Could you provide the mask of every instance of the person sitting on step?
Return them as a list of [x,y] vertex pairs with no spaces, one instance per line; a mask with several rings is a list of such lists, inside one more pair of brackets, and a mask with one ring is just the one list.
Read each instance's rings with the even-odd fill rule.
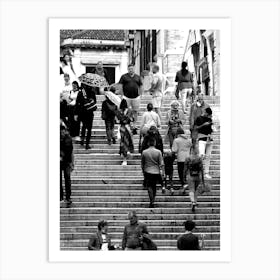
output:
[[103,251],[114,250],[117,248],[115,246],[111,244],[111,239],[109,235],[108,234],[108,222],[104,220],[100,220],[98,224],[98,228],[97,232],[92,235],[89,240],[88,245],[88,250],[99,250]]
[[125,226],[123,234],[122,243],[122,249],[125,250],[142,250],[143,238],[144,237],[149,237],[149,235],[147,227],[145,223],[142,223],[138,222],[138,217],[135,210],[128,212],[128,218],[130,222],[130,223]]
[[200,249],[204,247],[204,236],[202,236],[202,243],[200,247],[198,236],[194,235],[192,232],[195,228],[196,225],[195,222],[188,220],[185,222],[184,223],[185,233],[179,236],[178,240],[177,241],[177,248],[180,250],[202,250]]

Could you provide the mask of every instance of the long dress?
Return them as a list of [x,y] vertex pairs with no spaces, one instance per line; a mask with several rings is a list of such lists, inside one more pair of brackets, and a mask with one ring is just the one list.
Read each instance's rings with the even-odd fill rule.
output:
[[133,122],[133,112],[129,109],[124,110],[126,111],[122,111],[120,110],[117,114],[117,116],[120,122],[120,133],[121,137],[120,142],[120,147],[119,154],[125,156],[123,157],[127,157],[127,152],[133,153],[134,151],[134,147],[132,138],[132,134],[130,128],[130,123]]

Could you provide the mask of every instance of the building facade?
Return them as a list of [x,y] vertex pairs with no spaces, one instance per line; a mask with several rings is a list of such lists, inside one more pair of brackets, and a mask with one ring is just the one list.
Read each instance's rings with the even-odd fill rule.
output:
[[107,71],[109,78],[109,83],[112,84],[118,82],[122,74],[126,72],[129,59],[129,42],[127,39],[128,32],[124,30],[61,30],[61,56],[65,50],[71,50],[73,54],[72,59],[73,68],[77,76],[79,76],[84,73],[92,73],[94,70],[97,62],[102,61],[104,69]]
[[194,75],[194,83],[195,87],[199,86],[201,92],[207,95],[220,95],[219,91],[220,77],[220,61],[219,30],[197,30],[179,29],[177,30],[129,30],[130,49],[129,54],[129,58],[130,62],[135,63],[137,73],[142,75],[144,79],[148,79],[148,75],[149,71],[148,66],[150,62],[156,62],[160,68],[160,72],[164,74],[172,86],[174,83],[176,72],[181,69],[181,61],[188,61],[189,69]]

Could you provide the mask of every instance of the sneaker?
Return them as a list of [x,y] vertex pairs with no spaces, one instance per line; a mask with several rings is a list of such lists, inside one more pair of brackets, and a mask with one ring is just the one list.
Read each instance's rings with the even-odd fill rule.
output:
[[151,203],[150,201],[149,208],[154,208],[154,203]]
[[91,146],[87,144],[85,148],[87,150],[91,149]]
[[127,162],[128,161],[124,160],[121,165],[123,165],[123,166],[127,165]]
[[113,144],[116,144],[116,139],[114,137],[112,140]]
[[186,184],[184,185],[183,186],[183,194],[187,193],[186,192],[187,186]]
[[84,140],[81,140],[80,143],[81,146],[84,146]]
[[68,205],[72,204],[72,200],[71,199],[67,199],[69,200],[66,200],[67,205]]
[[194,212],[195,212],[195,208],[196,204],[194,203],[192,203],[192,206],[191,211]]
[[108,145],[111,146],[112,142],[110,141],[108,141]]
[[212,178],[208,173],[203,176],[207,179],[212,179]]

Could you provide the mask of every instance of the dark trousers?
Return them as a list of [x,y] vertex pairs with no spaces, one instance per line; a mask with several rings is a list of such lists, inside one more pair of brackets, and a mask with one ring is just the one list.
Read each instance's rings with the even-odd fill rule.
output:
[[84,141],[85,135],[87,132],[86,139],[86,145],[90,145],[89,144],[91,136],[92,125],[93,121],[93,117],[94,117],[92,113],[87,115],[86,115],[82,117],[82,128],[81,135],[82,141]]
[[114,138],[114,119],[107,119],[106,121],[105,119],[105,123],[106,131],[107,139],[110,143]]
[[150,203],[153,204],[155,200],[156,194],[156,186],[158,181],[160,181],[160,174],[154,174],[146,173],[145,171],[144,176],[145,180],[148,191],[149,199],[150,199]]
[[[164,185],[167,190],[167,182],[168,180],[169,179],[170,188],[173,188],[173,173],[171,174],[165,174],[164,181]],[[167,176],[168,178],[167,180]]]
[[77,121],[75,121],[74,117],[75,113],[74,108],[75,110],[74,106],[69,106],[69,125],[70,133],[71,137],[74,137],[79,136],[80,132],[80,120],[79,117]]
[[70,163],[60,163],[60,200],[63,200],[64,198],[64,194],[62,182],[62,174],[64,173],[65,186],[66,200],[69,200],[71,197],[71,168]]
[[182,187],[186,182],[184,176],[183,177],[184,171],[184,162],[177,162],[178,172],[179,177]]

